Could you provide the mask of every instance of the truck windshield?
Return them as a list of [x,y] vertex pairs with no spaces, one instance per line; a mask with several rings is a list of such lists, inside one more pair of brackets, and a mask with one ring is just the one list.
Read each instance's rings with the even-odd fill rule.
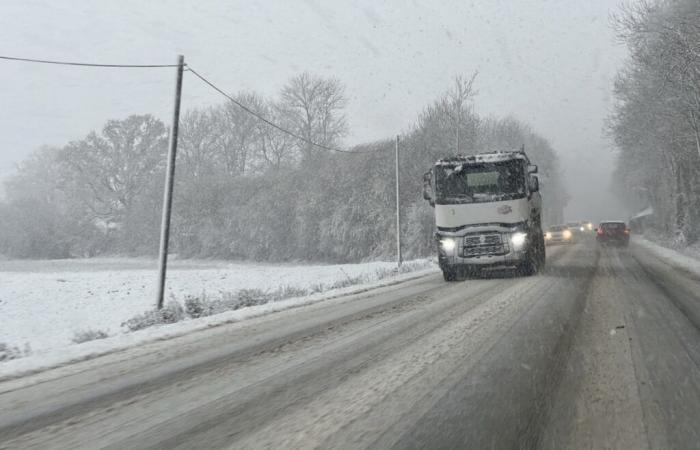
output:
[[436,201],[443,204],[485,202],[513,199],[523,197],[525,193],[524,177],[522,164],[518,161],[508,161],[504,162],[476,164],[439,165],[435,167],[436,175]]

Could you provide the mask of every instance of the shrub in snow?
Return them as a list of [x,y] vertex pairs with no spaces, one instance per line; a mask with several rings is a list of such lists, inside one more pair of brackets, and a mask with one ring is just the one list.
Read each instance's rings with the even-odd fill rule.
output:
[[403,263],[400,268],[381,268],[376,270],[375,273],[377,280],[381,280],[388,277],[395,276],[401,274],[412,272],[428,268],[434,265],[433,261],[425,259],[425,260],[414,261]]
[[173,299],[161,310],[153,310],[136,316],[121,324],[131,331],[135,331],[156,325],[174,323],[182,320],[186,317],[198,318],[282,300],[297,297],[302,297],[310,294],[321,293],[333,289],[338,289],[360,284],[370,281],[378,280],[401,273],[405,273],[428,267],[434,264],[431,260],[422,260],[403,264],[400,270],[393,268],[385,268],[377,269],[373,275],[364,274],[352,277],[345,273],[345,278],[327,285],[320,283],[313,284],[307,289],[290,286],[283,286],[273,291],[265,291],[258,289],[245,289],[235,292],[224,292],[220,298],[210,299],[204,294],[197,296],[186,296],[184,300],[184,308]]
[[183,308],[177,301],[172,300],[167,303],[167,305],[159,311],[162,318],[162,323],[175,323],[180,321],[185,318],[185,313]]
[[431,259],[423,259],[425,260],[412,261],[407,263],[403,263],[399,271],[401,273],[406,273],[420,270],[429,268],[435,266],[435,262]]
[[184,301],[185,307],[185,312],[189,317],[193,318],[197,318],[202,317],[208,315],[211,308],[207,301],[205,293],[201,297],[191,296],[186,296]]
[[181,305],[175,301],[171,300],[162,309],[149,311],[132,318],[121,324],[126,327],[131,331],[136,331],[156,325],[163,324],[175,323],[184,319],[185,317],[185,312]]
[[324,291],[326,289],[325,288],[324,284],[321,283],[311,284],[310,289],[311,293],[320,293]]
[[19,358],[23,356],[19,348],[15,346],[10,346],[4,343],[0,343],[0,362],[3,362]]
[[297,287],[291,286],[282,286],[277,292],[279,300],[298,297],[302,297],[308,295],[309,292],[305,289]]
[[238,302],[238,308],[244,307],[255,306],[261,304],[268,303],[272,298],[274,296],[259,289],[244,289],[239,291],[236,295]]
[[94,330],[88,329],[90,330],[79,331],[75,333],[72,342],[78,344],[99,339],[103,339],[108,337],[108,333],[104,331],[100,330]]
[[328,286],[321,286],[321,292],[326,290],[330,290],[343,288],[355,285],[360,284],[364,281],[363,277],[357,276],[359,277],[349,277],[345,279],[341,279],[336,281]]
[[142,314],[140,314],[122,323],[122,327],[123,326],[127,327],[130,331],[135,331],[147,328],[160,323],[158,319],[159,315],[157,311],[149,311]]

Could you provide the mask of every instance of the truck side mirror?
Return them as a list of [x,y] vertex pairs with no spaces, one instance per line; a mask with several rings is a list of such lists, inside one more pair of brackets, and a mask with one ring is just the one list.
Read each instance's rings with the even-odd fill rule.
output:
[[537,174],[538,172],[538,166],[536,165],[530,165],[529,168],[529,173],[532,174]]
[[539,190],[539,184],[538,177],[531,175],[530,178],[530,191],[533,192],[538,192]]
[[432,172],[428,170],[423,176],[423,199],[428,200],[431,206],[435,205],[434,199],[432,193]]

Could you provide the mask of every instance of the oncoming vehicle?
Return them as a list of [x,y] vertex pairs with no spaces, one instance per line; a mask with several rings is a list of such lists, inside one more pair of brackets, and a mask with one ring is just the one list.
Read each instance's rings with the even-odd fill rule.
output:
[[583,222],[577,222],[570,222],[566,223],[566,225],[573,234],[575,236],[579,236],[585,233],[586,232],[586,228]]
[[569,243],[567,244],[574,243],[573,234],[567,225],[556,225],[548,228],[548,229],[545,233],[545,243],[548,245],[563,243]]
[[436,235],[439,264],[446,281],[453,281],[458,274],[474,274],[486,267],[516,268],[521,274],[532,275],[542,268],[545,262],[544,240],[541,225],[541,201],[537,176],[537,166],[532,165],[524,151],[484,153],[470,156],[460,156],[438,160],[424,178],[424,197],[434,206],[437,229]]
[[629,245],[630,231],[625,222],[621,221],[605,221],[600,223],[597,232],[597,237],[596,235],[597,242],[603,245],[610,244],[620,245],[625,247]]
[[583,221],[582,224],[586,232],[595,232],[595,228],[594,224],[590,221]]

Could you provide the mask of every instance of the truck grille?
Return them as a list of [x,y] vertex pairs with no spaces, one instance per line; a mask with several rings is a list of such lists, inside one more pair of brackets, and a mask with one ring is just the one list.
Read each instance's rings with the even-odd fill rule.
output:
[[495,232],[493,233],[483,233],[466,235],[464,239],[463,253],[462,257],[466,258],[471,257],[502,255],[506,254],[507,252],[502,240],[502,234]]

